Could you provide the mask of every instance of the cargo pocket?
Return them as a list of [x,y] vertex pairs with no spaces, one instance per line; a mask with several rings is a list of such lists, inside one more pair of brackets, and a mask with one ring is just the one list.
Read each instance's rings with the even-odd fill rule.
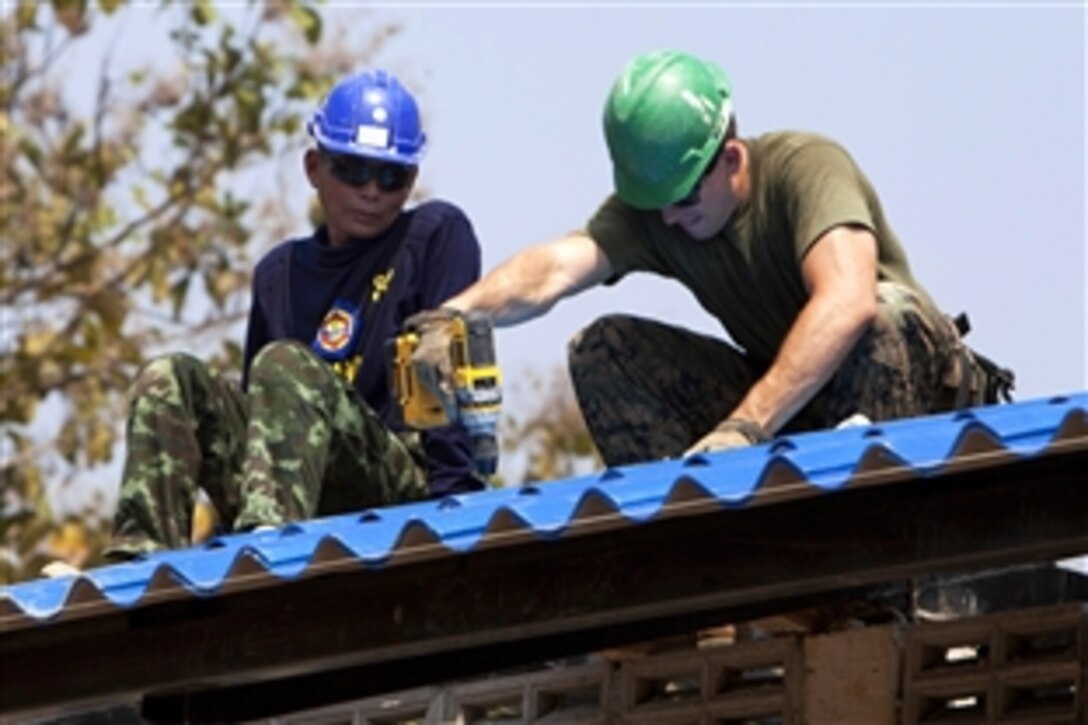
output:
[[951,321],[959,335],[949,358],[944,385],[953,410],[976,405],[991,405],[1003,402],[1012,402],[1012,392],[1015,382],[1015,374],[1011,369],[1000,366],[990,359],[967,346],[962,340],[972,328],[966,313],[961,313]]

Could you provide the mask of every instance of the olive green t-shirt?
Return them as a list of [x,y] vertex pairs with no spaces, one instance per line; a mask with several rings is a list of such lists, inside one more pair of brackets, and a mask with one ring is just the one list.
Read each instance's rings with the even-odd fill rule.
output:
[[606,200],[587,224],[587,231],[608,257],[615,272],[609,284],[634,271],[647,271],[678,280],[692,291],[702,306],[722,323],[733,340],[759,362],[770,363],[808,297],[801,276],[801,261],[813,244],[827,231],[844,224],[871,230],[878,243],[878,278],[902,283],[926,296],[911,274],[905,254],[885,218],[875,191],[848,153],[834,141],[809,133],[779,132],[743,140],[749,150],[750,195],[716,237],[701,241],[690,237],[682,228],[665,225],[659,212],[636,210],[613,196]]

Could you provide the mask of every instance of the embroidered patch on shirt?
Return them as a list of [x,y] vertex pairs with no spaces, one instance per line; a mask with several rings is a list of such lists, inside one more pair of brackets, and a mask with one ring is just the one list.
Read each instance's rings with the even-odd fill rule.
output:
[[355,349],[358,337],[362,331],[363,324],[357,307],[349,302],[337,300],[325,315],[312,344],[312,349],[324,359],[333,362],[342,360],[349,356]]

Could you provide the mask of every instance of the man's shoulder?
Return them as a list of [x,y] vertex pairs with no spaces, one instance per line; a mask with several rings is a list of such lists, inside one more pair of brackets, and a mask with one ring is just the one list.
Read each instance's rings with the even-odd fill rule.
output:
[[433,220],[439,225],[458,222],[470,223],[467,215],[460,207],[449,201],[442,199],[429,199],[415,206],[412,212],[414,217],[424,216]]
[[284,240],[267,252],[260,258],[255,267],[255,275],[262,276],[272,273],[278,268],[284,265],[292,250],[298,244],[307,242],[312,239],[312,235]]
[[801,150],[824,148],[846,151],[840,143],[829,137],[815,132],[796,130],[781,130],[763,134],[759,136],[743,139],[747,146],[761,157],[780,157],[789,156]]
[[770,189],[807,189],[812,184],[822,184],[832,177],[842,180],[859,178],[859,168],[850,153],[837,141],[821,134],[803,131],[777,131],[760,136],[750,141],[750,156],[756,185]]
[[602,225],[611,226],[616,224],[625,225],[640,225],[648,223],[661,216],[655,212],[638,209],[626,203],[613,192],[601,202],[591,218],[587,227],[598,227]]
[[480,246],[474,228],[466,213],[459,207],[451,202],[440,199],[432,199],[421,203],[410,211],[409,223],[404,228],[405,240],[416,250],[434,250],[438,248],[450,248],[466,253]]

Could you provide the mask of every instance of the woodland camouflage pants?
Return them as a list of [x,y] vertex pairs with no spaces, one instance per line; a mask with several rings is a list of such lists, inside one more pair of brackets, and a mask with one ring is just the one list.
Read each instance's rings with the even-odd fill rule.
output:
[[417,450],[385,427],[374,412],[357,397],[355,391],[307,348],[295,342],[275,342],[264,347],[251,364],[247,394],[191,356],[177,354],[153,360],[143,368],[132,387],[127,435],[127,455],[109,555],[115,559],[161,548],[175,548],[190,545],[193,510],[199,488],[207,493],[223,523],[237,530],[423,498],[427,495],[426,476]]
[[[730,414],[764,371],[727,342],[649,320],[621,315],[603,317],[576,335],[569,345],[569,363],[572,380],[586,424],[605,462],[611,466],[678,456]],[[833,427],[857,412],[874,421],[927,414],[952,409],[965,366],[974,364],[952,321],[904,286],[889,283],[878,284],[878,316],[828,383],[784,428],[785,433]],[[975,390],[968,402],[979,402]]]

